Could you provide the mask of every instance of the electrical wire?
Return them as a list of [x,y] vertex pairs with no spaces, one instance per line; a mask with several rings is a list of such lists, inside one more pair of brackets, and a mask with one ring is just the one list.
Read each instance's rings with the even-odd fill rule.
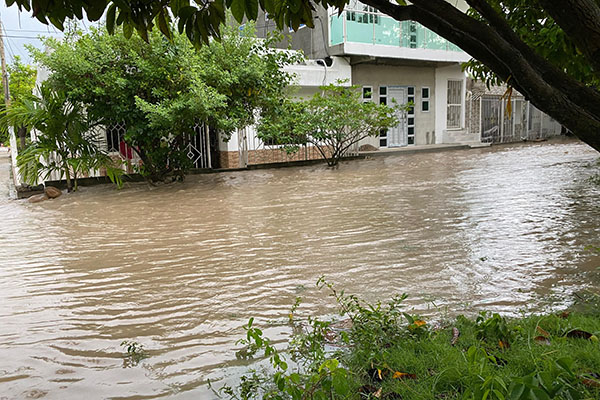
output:
[[19,29],[10,29],[4,28],[4,31],[11,32],[19,32],[38,33],[48,33],[48,31],[46,30],[37,30]]
[[6,29],[3,25],[3,29],[4,37],[7,37],[6,43],[7,43],[9,50],[10,53],[13,60],[17,55],[22,56],[23,58],[27,58],[23,52],[20,47],[15,44],[17,51],[15,51],[11,43],[11,40],[9,40],[6,30]]

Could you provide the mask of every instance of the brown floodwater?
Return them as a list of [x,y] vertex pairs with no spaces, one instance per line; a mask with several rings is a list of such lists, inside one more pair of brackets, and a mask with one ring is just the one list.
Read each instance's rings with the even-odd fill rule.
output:
[[[55,399],[148,398],[203,399],[212,397],[206,386],[208,378],[218,386],[235,378],[248,365],[235,359],[236,344],[249,317],[255,317],[269,335],[282,343],[289,331],[284,321],[297,295],[304,298],[299,313],[331,314],[336,309],[327,293],[314,287],[321,274],[348,292],[373,300],[405,292],[410,295],[406,307],[426,315],[491,310],[511,314],[546,310],[568,305],[574,292],[598,288],[600,256],[585,247],[600,244],[600,185],[589,178],[600,173],[599,154],[581,143],[570,141],[373,158],[368,160],[345,162],[335,171],[321,165],[191,176],[185,183],[151,188],[139,182],[119,191],[110,186],[82,188],[80,192],[37,204],[7,200],[8,165],[3,156],[0,170],[0,399],[41,398]],[[122,340],[134,340],[144,345],[150,357],[132,367],[124,366]]]

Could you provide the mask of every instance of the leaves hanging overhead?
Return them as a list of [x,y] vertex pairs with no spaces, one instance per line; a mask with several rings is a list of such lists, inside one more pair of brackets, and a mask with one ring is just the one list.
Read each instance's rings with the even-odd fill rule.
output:
[[238,23],[248,20],[256,20],[260,9],[273,16],[278,28],[282,29],[285,25],[297,30],[302,23],[310,27],[314,26],[312,13],[315,5],[332,6],[342,8],[347,4],[347,0],[286,0],[282,1],[266,0],[214,0],[210,1],[168,0],[134,0],[130,1],[118,0],[60,0],[56,1],[44,0],[5,0],[7,7],[15,4],[22,10],[32,12],[34,17],[44,24],[51,24],[62,30],[66,19],[87,19],[91,21],[99,21],[105,14],[107,30],[113,34],[116,27],[123,26],[129,32],[136,31],[143,40],[148,40],[147,32],[157,25],[166,37],[171,38],[171,33],[167,28],[171,15],[177,20],[179,33],[185,32],[192,43],[197,47],[207,43],[211,37],[220,39],[222,26],[225,22],[225,9],[229,8]]

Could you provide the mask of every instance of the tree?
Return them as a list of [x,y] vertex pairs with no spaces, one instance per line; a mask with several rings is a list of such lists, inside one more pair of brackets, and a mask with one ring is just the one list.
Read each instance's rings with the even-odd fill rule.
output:
[[[539,108],[563,124],[582,140],[594,148],[600,151],[600,92],[596,89],[600,70],[600,2],[596,0],[566,0],[562,1],[542,0],[466,0],[472,11],[466,13],[444,0],[412,0],[409,5],[405,0],[394,2],[386,0],[362,0],[367,4],[400,21],[413,19],[459,46],[502,80],[521,92]],[[50,2],[39,0],[6,0],[7,6],[15,3],[34,14],[40,20],[61,27],[66,18],[82,18],[84,10],[92,20],[98,20],[106,9],[108,26],[123,26],[129,35],[134,29],[143,37],[155,23],[168,36],[165,26],[172,14],[178,22],[178,27],[197,47],[211,36],[220,37],[220,25],[224,20],[224,9],[229,8],[238,21],[256,18],[259,6],[273,17],[280,29],[285,25],[297,29],[301,23],[313,27],[313,12],[315,6],[343,8],[349,0],[293,0],[285,1],[263,0],[221,0],[193,3],[183,0],[166,2],[162,0],[108,1],[83,0]],[[575,58],[551,56],[560,53],[560,48],[567,49],[566,54],[577,54]],[[587,72],[581,76],[576,70]],[[565,64],[573,63],[566,69]]]
[[288,99],[270,113],[263,115],[258,126],[258,135],[263,141],[282,145],[289,151],[293,152],[298,150],[300,145],[313,144],[330,167],[336,166],[352,145],[369,136],[379,136],[381,130],[389,128],[398,124],[397,110],[382,104],[362,101],[361,94],[356,86],[348,87],[332,84],[321,87],[322,92],[318,92],[310,99],[303,101],[296,101]]
[[37,184],[40,174],[46,179],[54,172],[59,172],[60,176],[66,178],[68,191],[77,190],[77,177],[93,169],[105,168],[110,179],[120,187],[122,172],[110,157],[99,149],[95,132],[95,124],[80,105],[70,103],[65,93],[52,90],[49,85],[42,85],[40,89],[40,97],[30,95],[24,98],[17,104],[11,106],[2,115],[2,126],[22,126],[29,130],[35,128],[39,137],[18,155],[17,162],[26,183]]
[[[23,100],[32,94],[35,85],[37,72],[35,68],[29,65],[22,63],[19,56],[15,56],[12,63],[8,66],[7,70],[9,78],[9,88],[11,103],[11,105],[16,106],[22,104]],[[17,135],[20,139],[20,144],[21,148],[25,148],[25,141],[27,133],[26,128],[16,125]],[[0,137],[0,142],[4,142],[8,141],[7,127],[2,127],[3,134]],[[5,110],[6,107],[3,96],[0,101],[0,110]]]
[[225,139],[235,128],[242,128],[254,122],[257,111],[277,102],[284,94],[284,90],[292,76],[279,70],[295,57],[285,52],[269,50],[265,42],[257,42],[253,36],[253,28],[250,23],[244,30],[227,28],[221,42],[215,42],[196,51],[185,36],[173,33],[168,41],[156,28],[149,33],[147,42],[138,37],[127,39],[122,31],[110,36],[105,29],[93,29],[88,35],[72,31],[65,40],[47,39],[44,43],[53,51],[47,52],[35,51],[35,59],[51,71],[48,82],[52,87],[65,92],[71,102],[84,105],[90,116],[106,126],[116,123],[124,123],[127,131],[123,139],[137,153],[142,161],[140,172],[151,182],[182,178],[191,165],[187,155],[185,136],[191,134],[196,123],[205,122],[220,131]]

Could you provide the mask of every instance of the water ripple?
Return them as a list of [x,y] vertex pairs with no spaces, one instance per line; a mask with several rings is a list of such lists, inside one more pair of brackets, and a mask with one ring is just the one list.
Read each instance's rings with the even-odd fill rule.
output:
[[[544,309],[551,302],[564,305],[573,291],[598,285],[599,256],[584,247],[599,244],[600,188],[587,178],[600,173],[597,153],[576,142],[563,143],[508,146],[468,151],[417,154],[344,163],[335,171],[321,166],[191,176],[184,184],[151,188],[144,184],[130,184],[121,192],[109,187],[82,188],[80,192],[38,204],[0,199],[0,305],[0,393],[11,398],[38,397],[76,399],[89,392],[94,398],[210,398],[206,380],[231,380],[248,365],[235,357],[236,340],[243,336],[241,327],[252,315],[280,347],[290,332],[284,321],[297,295],[303,298],[301,313],[331,313],[334,308],[327,294],[314,288],[321,274],[350,292],[372,300],[405,292],[411,294],[406,306],[426,315],[440,308],[458,312],[486,309],[509,313]],[[134,368],[124,368],[121,340],[135,340],[145,345],[150,357]],[[0,185],[8,181],[7,164],[4,159],[0,164]]]

